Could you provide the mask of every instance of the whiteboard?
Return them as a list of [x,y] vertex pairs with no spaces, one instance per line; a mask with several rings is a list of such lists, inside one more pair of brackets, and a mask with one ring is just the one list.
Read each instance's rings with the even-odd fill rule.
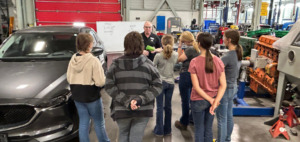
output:
[[124,39],[127,34],[132,31],[136,31],[140,33],[144,32],[144,31],[143,27],[145,22],[144,21],[140,22],[124,22],[121,21],[117,22],[96,22],[97,24],[97,34],[103,43],[106,50],[108,52],[124,51]]

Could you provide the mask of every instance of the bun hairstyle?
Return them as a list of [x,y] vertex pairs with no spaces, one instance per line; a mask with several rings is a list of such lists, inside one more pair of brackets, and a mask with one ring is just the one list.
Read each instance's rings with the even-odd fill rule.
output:
[[213,38],[211,34],[207,33],[200,33],[197,37],[197,41],[200,46],[206,50],[205,65],[205,72],[208,73],[213,73],[214,71],[214,67],[213,58],[210,52],[210,49],[213,43]]
[[167,34],[163,36],[161,41],[163,46],[163,53],[164,53],[163,55],[165,59],[169,59],[172,55],[173,51],[174,39],[174,37],[168,34]]

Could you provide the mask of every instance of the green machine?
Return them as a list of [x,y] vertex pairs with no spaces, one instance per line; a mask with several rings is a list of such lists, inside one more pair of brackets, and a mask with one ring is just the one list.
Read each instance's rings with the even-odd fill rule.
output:
[[239,42],[240,46],[241,45],[243,49],[243,57],[250,56],[251,50],[253,47],[254,49],[254,45],[256,44],[257,39],[255,38],[253,38],[245,36],[241,36]]

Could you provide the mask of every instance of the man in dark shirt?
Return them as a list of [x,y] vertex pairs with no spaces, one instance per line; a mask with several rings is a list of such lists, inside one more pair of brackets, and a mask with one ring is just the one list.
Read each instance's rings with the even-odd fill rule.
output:
[[[143,53],[146,56],[152,61],[153,61],[154,57],[157,52],[161,52],[162,50],[161,46],[161,42],[158,36],[152,33],[152,23],[148,21],[146,21],[144,25],[144,32],[142,33],[141,34],[143,38],[144,42],[144,46],[145,46]],[[146,48],[148,45],[154,47],[155,49],[154,51],[150,51],[146,50]]]

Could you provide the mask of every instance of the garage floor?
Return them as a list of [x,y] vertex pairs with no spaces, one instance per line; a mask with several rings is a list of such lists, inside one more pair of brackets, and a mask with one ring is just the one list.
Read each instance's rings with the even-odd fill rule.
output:
[[[300,125],[294,128],[297,132],[299,136],[293,136],[290,132],[290,128],[286,125],[287,130],[290,136],[290,141],[287,140],[283,137],[279,137],[274,140],[269,132],[270,126],[264,125],[264,122],[273,119],[270,117],[234,117],[234,128],[232,136],[232,142],[296,142],[300,142]],[[156,109],[154,109],[154,116],[149,120],[148,125],[144,131],[144,135],[143,142],[193,142],[194,132],[194,128],[191,124],[186,131],[181,131],[174,126],[174,122],[180,118],[181,114],[181,97],[180,99],[178,84],[175,84],[175,87],[172,100],[172,136],[165,136],[164,138],[156,137],[152,132],[155,126],[155,121]],[[118,130],[117,124],[114,122],[110,116],[110,105],[111,99],[103,89],[101,92],[102,96],[105,114],[106,128],[108,135],[112,142],[117,142]],[[249,105],[253,106],[253,105],[261,107],[266,106],[270,107],[274,106],[274,102],[269,98],[262,98],[258,96],[254,97],[252,96],[244,99]],[[97,142],[97,138],[93,127],[90,136],[90,142]],[[214,138],[217,138],[217,121],[215,117],[213,127],[213,134]],[[73,142],[78,141],[78,139],[69,141],[69,142]],[[179,72],[176,72],[177,77]]]
[[[284,137],[280,137],[275,139],[272,138],[269,132],[270,126],[264,125],[264,122],[271,119],[271,117],[234,117],[234,124],[235,122],[232,138],[232,142],[287,142]],[[149,122],[144,133],[144,137],[143,142],[193,142],[193,137],[194,128],[192,125],[188,127],[188,130],[182,132],[173,125],[172,126],[172,136],[167,136],[163,138],[156,137],[152,132],[155,125],[155,117],[152,117]],[[106,119],[105,117],[106,123],[106,129],[110,139],[111,139],[111,142],[117,142],[118,129],[117,124],[113,121],[109,115],[110,114],[109,110],[110,98],[104,91],[102,91],[104,107],[105,107]],[[172,125],[181,115],[181,100],[179,94],[178,84],[176,84],[175,89],[173,94],[172,105],[173,112],[172,115]],[[288,131],[291,138],[290,142],[300,142],[300,126],[296,127],[296,131],[298,132],[298,136],[293,136],[290,134],[288,126],[286,126]],[[272,104],[270,99],[246,98],[245,101],[253,102],[258,99],[261,104]],[[94,130],[90,133],[91,142],[96,142],[97,140]],[[215,117],[214,128],[214,138],[218,137],[217,136],[217,123]],[[154,113],[155,116],[155,110]],[[266,102],[262,103],[261,102]]]

